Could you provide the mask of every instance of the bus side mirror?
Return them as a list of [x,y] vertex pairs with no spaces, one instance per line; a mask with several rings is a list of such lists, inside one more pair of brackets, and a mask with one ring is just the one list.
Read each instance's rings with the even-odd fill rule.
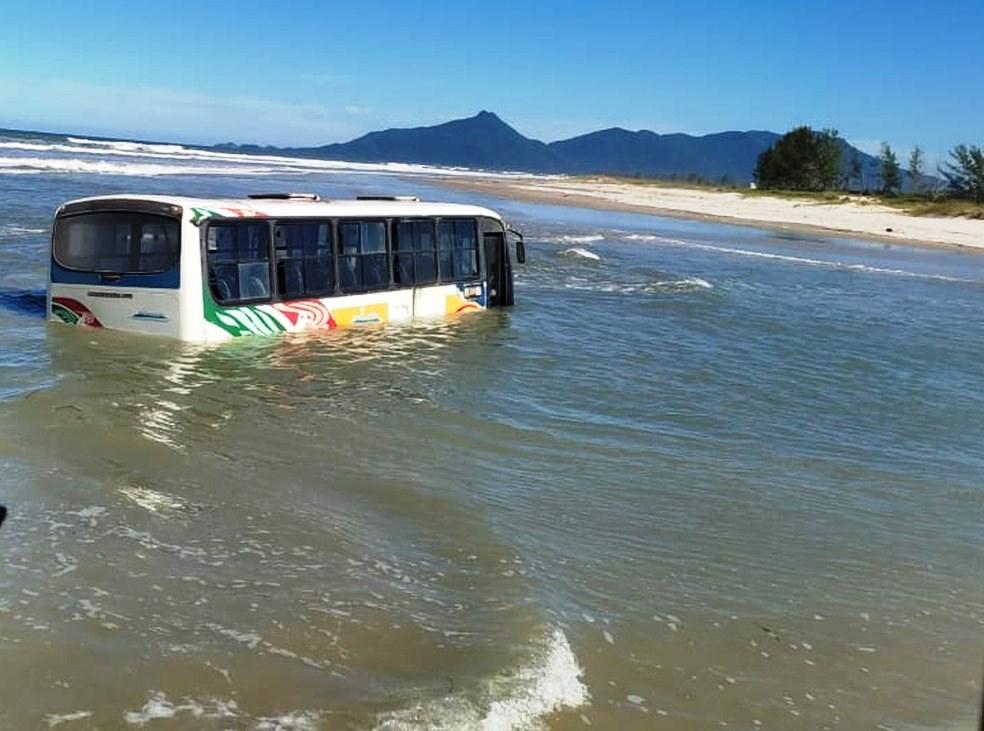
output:
[[526,259],[525,245],[524,240],[520,239],[516,241],[516,256],[517,262],[521,264],[525,263]]

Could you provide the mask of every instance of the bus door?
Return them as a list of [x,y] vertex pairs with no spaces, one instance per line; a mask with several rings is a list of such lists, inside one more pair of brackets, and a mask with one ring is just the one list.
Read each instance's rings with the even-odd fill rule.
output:
[[504,233],[484,233],[483,238],[486,267],[486,279],[487,307],[498,307],[507,306],[513,304],[512,279]]

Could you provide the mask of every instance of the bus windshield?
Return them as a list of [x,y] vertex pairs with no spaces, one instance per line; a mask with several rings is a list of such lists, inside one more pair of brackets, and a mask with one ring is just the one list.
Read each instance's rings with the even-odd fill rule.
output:
[[165,272],[177,266],[180,252],[180,224],[178,220],[163,216],[137,212],[95,212],[62,217],[56,223],[53,247],[53,256],[56,264],[63,268],[76,271],[121,274],[152,274]]

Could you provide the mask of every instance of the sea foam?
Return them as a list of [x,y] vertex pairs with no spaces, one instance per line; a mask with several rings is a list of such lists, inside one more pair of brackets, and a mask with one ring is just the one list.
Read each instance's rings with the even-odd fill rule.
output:
[[0,148],[8,153],[0,159],[0,174],[35,174],[52,173],[93,174],[150,177],[170,175],[243,175],[298,174],[342,171],[395,175],[439,175],[445,177],[464,177],[475,176],[509,178],[522,173],[492,172],[461,168],[403,163],[364,163],[223,151],[191,148],[178,145],[93,140],[69,137],[66,142],[43,142],[38,140],[0,139]]
[[538,729],[543,727],[543,717],[564,708],[576,708],[589,702],[589,693],[581,678],[583,672],[563,632],[554,628],[531,661],[511,673],[501,675],[488,681],[478,701],[470,701],[458,696],[421,704],[380,716],[375,728],[379,731],[401,731],[405,729],[422,729],[481,731],[505,731],[513,729]]
[[601,261],[601,256],[596,253],[580,247],[573,247],[560,251],[561,255],[578,257],[596,261]]

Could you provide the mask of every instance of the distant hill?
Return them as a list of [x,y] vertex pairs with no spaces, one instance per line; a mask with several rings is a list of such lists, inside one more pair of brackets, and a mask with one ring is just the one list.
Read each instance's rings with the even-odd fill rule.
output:
[[685,177],[692,175],[715,181],[725,177],[735,182],[746,182],[751,179],[758,156],[778,138],[778,134],[764,131],[726,132],[698,137],[680,133],[663,135],[644,130],[635,132],[619,128],[612,128],[552,143],[550,147],[558,152],[566,162],[569,171],[581,173],[603,172],[661,177]]
[[403,162],[502,170],[517,170],[534,172],[561,171],[565,162],[543,142],[525,137],[491,112],[483,111],[473,117],[455,120],[434,126],[373,132],[346,143],[289,151],[325,158],[366,162]]
[[[218,145],[216,149],[361,162],[395,162],[537,173],[606,174],[668,178],[696,177],[707,181],[743,184],[751,181],[758,156],[781,136],[771,131],[732,131],[696,136],[681,133],[661,134],[645,130],[633,131],[617,128],[602,130],[547,144],[524,136],[492,112],[483,111],[474,116],[432,126],[391,129],[373,132],[348,142],[303,148],[277,148],[230,144]],[[874,180],[878,161],[843,142],[845,171],[853,151],[861,157],[867,179]]]

